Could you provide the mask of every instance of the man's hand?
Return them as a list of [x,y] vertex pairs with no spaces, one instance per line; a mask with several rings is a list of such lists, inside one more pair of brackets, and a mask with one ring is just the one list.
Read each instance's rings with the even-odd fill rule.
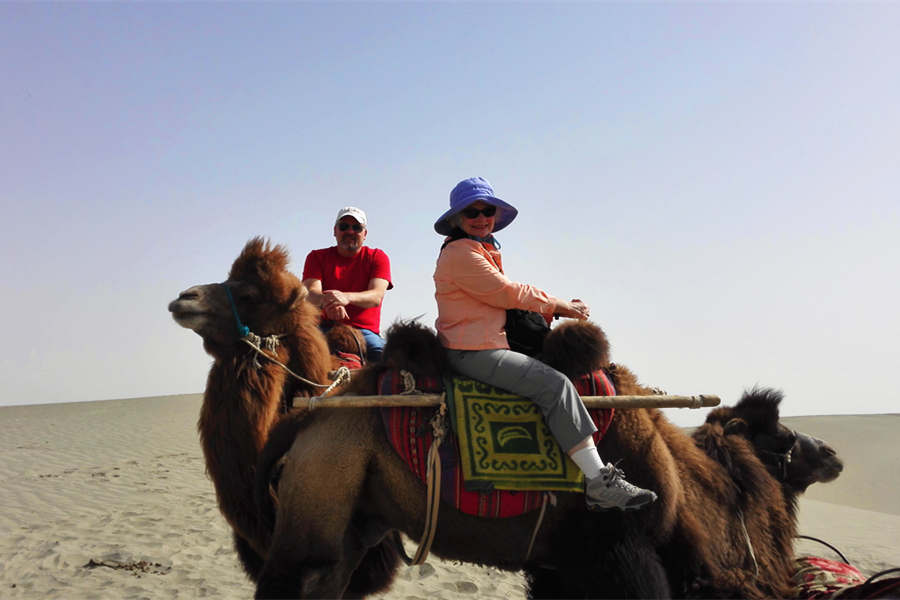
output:
[[330,320],[335,322],[341,321],[348,320],[349,316],[344,306],[332,306],[330,307],[325,307],[324,309],[326,317]]
[[327,290],[322,293],[322,307],[328,319],[334,321],[344,321],[350,318],[345,307],[350,304],[350,299],[346,293],[338,290]]
[[347,294],[338,290],[325,290],[322,295],[322,305],[325,310],[328,311],[328,309],[345,307],[350,304],[351,301]]
[[334,289],[322,291],[321,280],[315,279],[309,279],[302,281],[309,291],[308,300],[317,306],[321,306],[327,319],[334,321],[345,321],[350,318],[346,307],[351,305],[363,308],[367,308],[379,305],[389,284],[385,279],[373,278],[369,283],[369,289],[359,292],[346,292]]

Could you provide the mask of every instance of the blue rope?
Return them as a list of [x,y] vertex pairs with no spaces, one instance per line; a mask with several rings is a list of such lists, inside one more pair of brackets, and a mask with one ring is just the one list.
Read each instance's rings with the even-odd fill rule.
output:
[[241,338],[247,337],[249,335],[250,331],[249,327],[243,325],[239,317],[238,312],[229,287],[226,283],[222,283],[223,287],[224,287],[232,309],[235,319],[238,333]]

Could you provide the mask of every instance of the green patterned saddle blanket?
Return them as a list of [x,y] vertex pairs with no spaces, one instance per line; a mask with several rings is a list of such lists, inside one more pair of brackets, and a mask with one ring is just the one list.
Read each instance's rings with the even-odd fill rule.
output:
[[[559,446],[546,424],[538,406],[530,400],[477,381],[456,376],[445,384],[452,425],[458,439],[462,474],[466,489],[471,491],[512,490],[583,491],[583,474]],[[591,415],[601,435],[607,430],[612,418],[612,410],[592,411]],[[611,394],[597,393],[597,388],[582,390],[581,380],[575,382],[579,392],[597,395],[615,395],[614,389],[603,372],[598,372],[578,379],[602,378]]]

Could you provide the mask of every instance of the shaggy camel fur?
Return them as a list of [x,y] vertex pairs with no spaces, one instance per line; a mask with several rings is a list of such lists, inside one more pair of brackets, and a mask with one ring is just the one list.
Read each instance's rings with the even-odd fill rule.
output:
[[[319,309],[305,301],[307,293],[297,277],[287,271],[288,255],[282,246],[272,246],[259,237],[249,242],[234,263],[226,282],[190,287],[168,306],[176,322],[200,334],[205,349],[214,359],[208,378],[198,426],[207,470],[213,482],[221,512],[233,529],[236,549],[247,574],[255,580],[266,556],[271,530],[261,527],[253,496],[253,485],[258,454],[267,440],[270,429],[282,415],[284,403],[296,395],[307,396],[320,393],[321,389],[295,379],[273,362],[257,357],[256,352],[240,339],[235,311],[242,323],[258,336],[280,335],[275,352],[278,360],[310,381],[327,383],[332,360],[325,338],[318,327]],[[395,566],[399,558],[392,546],[386,544],[375,550],[370,558],[376,563]],[[367,593],[384,587],[390,580],[375,581],[367,571],[359,583]]]

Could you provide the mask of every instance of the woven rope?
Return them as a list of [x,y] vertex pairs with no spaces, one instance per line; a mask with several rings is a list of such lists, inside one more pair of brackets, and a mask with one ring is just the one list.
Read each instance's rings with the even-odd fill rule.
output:
[[[326,388],[320,397],[325,395],[341,384],[350,380],[350,371],[345,367],[340,367],[337,371],[337,378],[329,384],[321,384],[314,382],[299,375],[294,372],[286,365],[279,361],[277,357],[273,356],[277,347],[279,343],[278,339],[283,336],[277,335],[271,335],[263,338],[251,332],[244,337],[240,339],[254,350],[254,366],[260,369],[261,365],[257,359],[261,356],[280,366],[288,373],[300,381],[309,385],[321,388]],[[266,349],[261,348],[261,343],[265,343]],[[267,354],[267,350],[273,354],[273,355]]]

